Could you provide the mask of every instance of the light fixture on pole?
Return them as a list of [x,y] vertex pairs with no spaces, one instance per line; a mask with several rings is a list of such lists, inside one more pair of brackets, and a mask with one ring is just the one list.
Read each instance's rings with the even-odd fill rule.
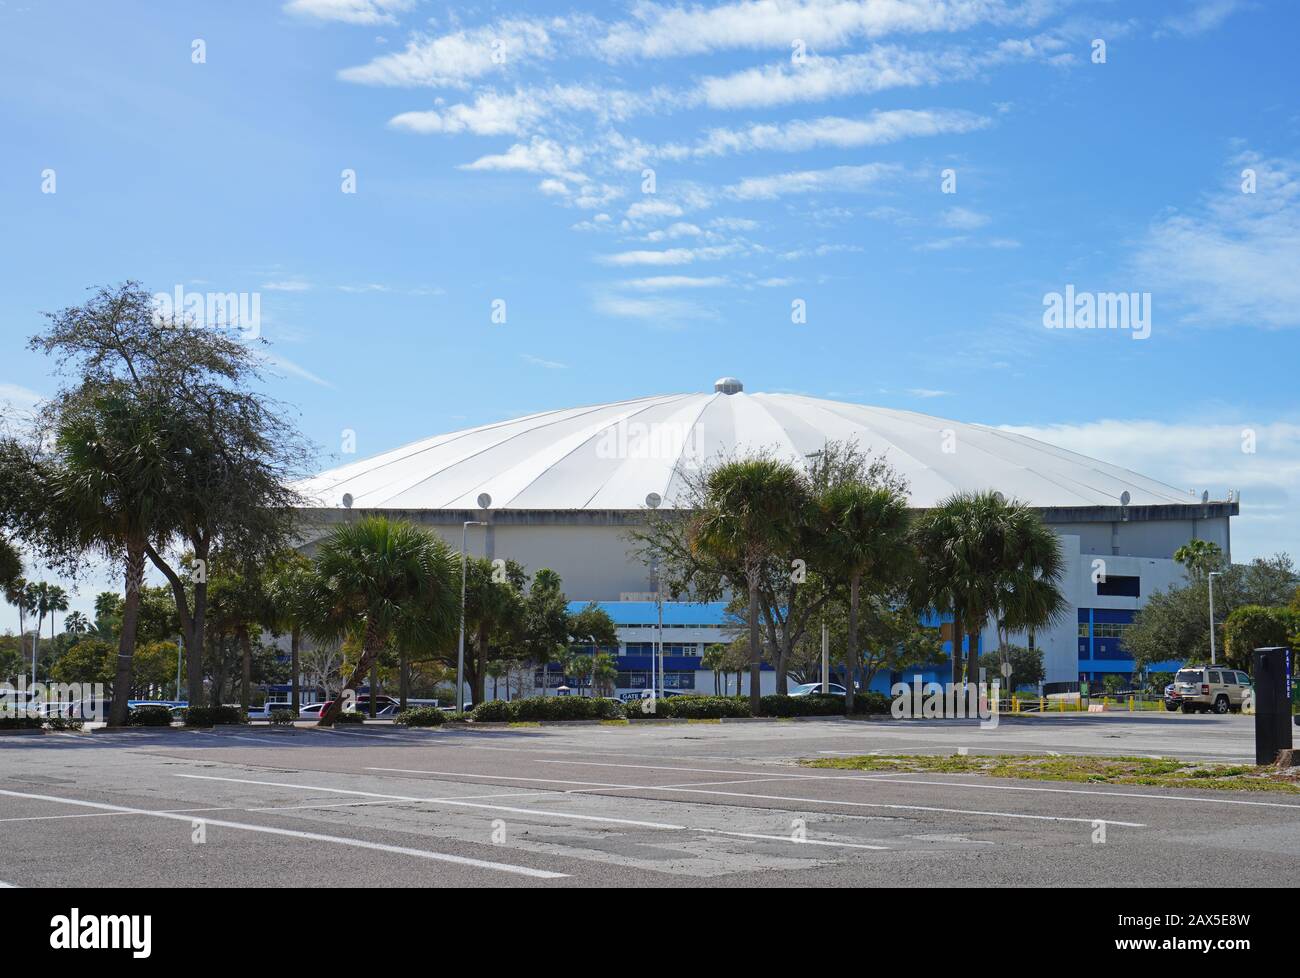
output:
[[1209,610],[1211,665],[1217,665],[1216,651],[1215,630],[1214,602],[1213,599],[1213,578],[1216,576],[1221,576],[1221,572],[1209,572],[1207,577],[1209,593]]
[[[464,708],[464,693],[463,689],[464,667],[466,585],[467,577],[467,530],[469,526],[487,526],[485,521],[463,521],[461,554],[462,572],[462,579],[457,667],[456,704],[456,713],[462,713]],[[477,501],[481,509],[486,510],[491,506],[491,497],[486,492],[478,497]]]

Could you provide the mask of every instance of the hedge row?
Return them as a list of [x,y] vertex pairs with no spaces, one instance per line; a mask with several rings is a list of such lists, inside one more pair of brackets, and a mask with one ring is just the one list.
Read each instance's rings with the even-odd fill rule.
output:
[[129,710],[125,725],[134,726],[169,727],[173,720],[173,716],[169,708],[162,706],[144,706]]
[[206,727],[218,725],[239,724],[245,724],[249,722],[247,716],[238,707],[230,706],[218,706],[214,707],[189,707],[182,712],[184,725],[188,727]]
[[623,704],[609,699],[568,696],[552,696],[521,699],[507,702],[497,700],[480,703],[469,715],[476,722],[520,722],[554,720],[598,720],[621,719],[625,716]]
[[0,730],[18,730],[47,729],[53,731],[78,731],[83,728],[84,722],[83,718],[59,716],[58,715],[45,717],[16,715],[18,716],[0,716]]
[[397,715],[395,723],[410,727],[426,727],[442,725],[446,719],[446,715],[441,709],[434,707],[422,707],[405,710]]
[[733,697],[681,695],[655,700],[644,699],[631,701],[625,705],[628,719],[633,720],[663,718],[684,719],[702,719],[745,718],[752,716],[747,700]]
[[[797,697],[785,695],[773,694],[762,697],[761,715],[769,717],[820,716],[843,716],[845,712],[845,696],[836,694],[812,694]],[[889,699],[883,694],[875,691],[855,692],[854,715],[880,714],[889,712]]]

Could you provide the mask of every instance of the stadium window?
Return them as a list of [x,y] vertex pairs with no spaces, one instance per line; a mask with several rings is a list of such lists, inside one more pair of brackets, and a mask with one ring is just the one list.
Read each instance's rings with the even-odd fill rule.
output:
[[1080,622],[1078,625],[1078,637],[1083,638],[1089,638],[1089,624],[1086,622]]
[[1107,575],[1105,579],[1097,582],[1097,595],[1102,596],[1140,597],[1140,577],[1132,575]]

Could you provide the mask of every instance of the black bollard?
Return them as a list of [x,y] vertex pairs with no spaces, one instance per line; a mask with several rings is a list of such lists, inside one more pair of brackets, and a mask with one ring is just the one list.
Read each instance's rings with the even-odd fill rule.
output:
[[1253,677],[1254,682],[1256,765],[1271,765],[1276,761],[1280,751],[1292,749],[1290,649],[1281,647],[1257,648],[1253,654]]

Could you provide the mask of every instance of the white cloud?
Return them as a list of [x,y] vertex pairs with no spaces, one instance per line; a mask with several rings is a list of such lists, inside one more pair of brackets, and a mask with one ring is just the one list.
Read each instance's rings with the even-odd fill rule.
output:
[[964,207],[956,206],[946,210],[941,217],[941,221],[945,227],[960,230],[972,230],[980,228],[989,223],[989,216]]
[[992,120],[970,112],[950,110],[880,110],[867,117],[858,119],[831,116],[808,120],[794,120],[783,123],[752,124],[743,128],[714,128],[692,145],[672,144],[649,150],[655,155],[671,159],[718,156],[757,151],[801,152],[824,146],[843,148],[893,143],[906,138],[968,132],[988,126]]
[[654,94],[646,96],[618,89],[603,89],[586,85],[556,85],[548,88],[517,88],[512,92],[483,91],[477,94],[472,102],[401,113],[389,120],[389,126],[423,134],[440,134],[451,135],[467,132],[479,135],[522,135],[542,128],[556,114],[585,112],[601,123],[621,120],[637,113],[650,110],[658,101]]
[[489,74],[504,72],[508,67],[553,56],[554,48],[550,27],[556,23],[525,19],[502,19],[491,25],[436,36],[418,35],[409,41],[404,51],[383,55],[364,65],[344,69],[338,73],[342,80],[366,84],[405,87],[463,87],[471,81]]
[[899,176],[903,171],[897,164],[871,163],[857,166],[840,166],[827,169],[798,171],[744,179],[726,189],[728,196],[741,200],[771,199],[786,195],[822,192],[858,192],[871,189],[887,179]]
[[[1294,519],[1296,502],[1300,497],[1300,424],[1288,421],[1244,422],[1236,424],[1107,419],[1088,423],[1005,427],[1009,430],[1119,465],[1184,490],[1209,490],[1212,498],[1223,499],[1230,488],[1242,492],[1240,517],[1232,521],[1233,559],[1241,561],[1285,550],[1295,556],[1300,555],[1300,526]],[[1252,454],[1243,452],[1243,432],[1248,429],[1254,434],[1256,451]]]
[[645,291],[656,291],[680,289],[711,288],[725,286],[729,281],[724,277],[658,276],[627,280],[620,283],[622,287]]
[[895,33],[945,32],[965,30],[980,24],[1030,23],[1052,6],[1049,2],[1021,3],[1016,0],[784,0],[740,0],[711,7],[666,5],[643,0],[632,8],[633,19],[613,25],[599,43],[599,49],[609,59],[678,57],[732,49],[791,49],[796,38],[811,48],[832,49],[860,40]]
[[1052,57],[1065,43],[1054,37],[1042,36],[1030,39],[1004,41],[988,51],[977,53],[957,48],[933,51],[914,50],[893,45],[877,45],[867,51],[850,55],[809,57],[803,64],[784,62],[741,70],[730,75],[705,77],[693,96],[710,107],[720,109],[764,107],[866,94],[902,87],[914,87],[973,77],[986,68],[1012,61]]
[[277,292],[301,292],[310,290],[312,287],[310,283],[303,280],[282,280],[263,283],[261,287],[262,291]]
[[266,362],[290,375],[300,378],[318,386],[330,389],[335,389],[335,385],[312,372],[295,362],[280,355],[263,350],[259,354]]
[[534,365],[549,369],[567,369],[568,365],[561,362],[544,359],[527,353],[521,355],[521,359]]
[[1167,18],[1164,23],[1165,27],[1184,35],[1194,35],[1204,33],[1217,28],[1232,14],[1247,7],[1244,0],[1194,0],[1190,9],[1181,14]]
[[398,23],[393,14],[411,10],[415,0],[288,0],[283,9],[290,14],[359,25],[390,24]]
[[908,388],[907,393],[916,397],[929,399],[946,396],[950,396],[951,392],[943,390],[922,388]]
[[598,259],[603,263],[616,266],[639,265],[677,265],[691,263],[696,256],[691,249],[678,248],[659,251],[655,250],[636,250],[602,256]]
[[658,217],[675,217],[683,215],[683,211],[680,205],[668,201],[656,200],[637,201],[628,207],[626,215],[629,220],[635,220]]
[[[1156,294],[1155,301],[1176,308],[1187,322],[1212,325],[1255,325],[1278,328],[1300,327],[1300,162],[1288,159],[1268,159],[1249,152],[1234,159],[1225,184],[1195,207],[1175,212],[1153,223],[1143,238],[1134,260],[1142,289]],[[1257,180],[1256,193],[1242,193],[1242,171],[1253,170]]]
[[682,299],[660,296],[642,297],[631,297],[619,295],[603,295],[596,298],[595,310],[603,315],[646,320],[662,326],[670,326],[685,320],[714,318],[716,314],[711,308]]
[[534,138],[529,144],[518,143],[513,145],[503,154],[484,156],[470,163],[461,165],[460,169],[475,171],[513,171],[546,174],[571,182],[585,183],[587,178],[575,169],[583,162],[584,156],[581,150],[576,147],[565,147],[551,140]]
[[0,382],[0,424],[7,418],[24,423],[31,421],[37,407],[44,398],[38,393],[20,385]]

